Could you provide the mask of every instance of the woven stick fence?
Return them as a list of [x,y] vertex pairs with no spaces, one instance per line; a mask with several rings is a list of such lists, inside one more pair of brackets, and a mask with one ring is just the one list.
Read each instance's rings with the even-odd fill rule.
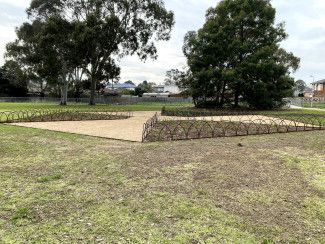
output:
[[63,121],[72,121],[95,120],[110,120],[125,119],[129,118],[133,116],[132,112],[121,112],[111,111],[91,110],[87,111],[79,110],[52,109],[51,109],[35,109],[31,110],[27,110],[11,111],[0,112],[0,123],[8,123],[31,122],[40,122]]
[[218,116],[194,118],[186,117],[159,117],[156,115],[144,125],[143,138],[143,142],[163,141],[182,140],[223,137],[255,135],[266,134],[295,132],[321,130],[325,130],[325,115],[305,116],[290,116],[282,114],[269,116],[259,115]]

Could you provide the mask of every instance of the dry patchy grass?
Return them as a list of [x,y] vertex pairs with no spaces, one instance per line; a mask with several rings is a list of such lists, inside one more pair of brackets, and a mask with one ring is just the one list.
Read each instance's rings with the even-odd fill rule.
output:
[[277,242],[324,243],[325,213],[324,192],[325,131],[315,132],[201,140],[146,144],[122,142],[54,132],[0,125],[0,243],[7,243],[200,243],[268,243]]

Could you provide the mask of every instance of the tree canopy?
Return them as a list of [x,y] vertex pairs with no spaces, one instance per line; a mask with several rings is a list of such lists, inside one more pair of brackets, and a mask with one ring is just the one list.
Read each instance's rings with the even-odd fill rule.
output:
[[176,69],[171,69],[172,70],[168,70],[166,73],[165,85],[172,85],[181,86],[181,82],[182,83],[186,76],[186,72]]
[[306,82],[300,79],[301,80],[297,80],[295,83],[295,88],[300,94],[304,93],[304,92],[307,87],[307,86]]
[[[154,42],[169,40],[171,31],[174,24],[174,16],[172,12],[167,10],[162,0],[33,0],[27,11],[31,23],[25,23],[17,31],[18,40],[8,45],[8,56],[21,61],[25,67],[32,70],[37,77],[57,80],[64,84],[65,89],[76,69],[81,69],[91,82],[91,91],[90,104],[94,104],[96,88],[102,81],[108,81],[119,76],[120,70],[117,63],[119,59],[127,55],[138,55],[141,61],[150,58],[157,59],[157,49]],[[53,71],[47,68],[54,67]]]
[[239,107],[240,100],[252,107],[262,109],[269,109],[282,105],[282,98],[291,95],[294,81],[289,74],[298,68],[300,60],[280,47],[280,43],[287,37],[283,23],[275,25],[275,17],[276,11],[272,6],[269,0],[223,0],[214,8],[210,8],[207,12],[205,25],[197,32],[191,31],[185,36],[184,51],[192,76],[191,81],[187,84],[194,98],[196,105],[205,107],[209,106],[222,107],[227,103]]
[[13,61],[9,61],[5,63],[3,67],[0,67],[0,96],[21,97],[22,97],[26,96],[28,91],[27,88],[27,84],[26,77],[22,70],[21,70],[19,65],[15,62]]

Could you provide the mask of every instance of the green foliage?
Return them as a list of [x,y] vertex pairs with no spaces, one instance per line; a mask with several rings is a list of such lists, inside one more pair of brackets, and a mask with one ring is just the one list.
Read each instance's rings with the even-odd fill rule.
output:
[[184,83],[186,78],[186,72],[178,70],[179,69],[172,69],[168,71],[167,70],[166,75],[165,84],[168,85],[175,85],[180,86],[180,84]]
[[142,97],[144,93],[148,93],[153,92],[153,85],[155,84],[151,83],[146,82],[148,81],[143,81],[142,83],[138,85],[135,89],[134,95],[137,96]]
[[6,56],[10,61],[8,62],[14,62],[19,66],[26,77],[33,82],[41,85],[41,92],[43,95],[45,91],[43,88],[44,83],[52,85],[61,85],[66,83],[69,70],[74,69],[71,66],[73,62],[74,53],[70,51],[71,43],[70,32],[71,34],[72,27],[68,22],[58,17],[51,17],[45,21],[37,19],[25,23],[17,29],[17,40],[7,45],[7,51]]
[[206,24],[197,32],[190,32],[185,36],[184,52],[188,60],[188,64],[193,75],[193,79],[189,82],[188,86],[195,100],[197,106],[211,106],[222,107],[227,103],[238,106],[240,101],[247,102],[251,107],[268,109],[281,106],[283,98],[291,94],[294,83],[293,79],[288,76],[299,67],[299,59],[292,54],[280,48],[280,44],[287,36],[284,29],[284,24],[275,25],[275,17],[276,11],[268,0],[223,0],[216,7],[208,10]]
[[22,67],[26,67],[26,71],[34,80],[51,82],[61,85],[62,103],[66,104],[69,82],[80,84],[81,78],[75,76],[76,71],[82,70],[91,83],[90,88],[91,92],[90,105],[94,104],[95,93],[100,82],[118,78],[120,69],[114,60],[118,57],[137,54],[142,61],[150,57],[154,59],[158,56],[154,41],[164,41],[169,40],[171,29],[174,23],[174,16],[172,12],[166,10],[163,1],[157,0],[127,0],[123,1],[117,0],[110,1],[102,0],[71,1],[59,0],[52,1],[44,0],[33,0],[27,11],[30,22],[24,23],[17,31],[18,40],[8,45],[7,57],[16,60]]
[[27,78],[24,73],[16,62],[12,61],[7,61],[3,67],[0,67],[0,96],[8,96],[19,97],[23,97],[27,95]]
[[118,0],[108,1],[104,0],[68,1],[58,0],[49,2],[48,0],[33,0],[28,11],[31,16],[47,19],[49,15],[56,16],[75,24],[73,32],[73,42],[78,53],[78,60],[82,61],[82,67],[85,71],[91,82],[91,93],[90,104],[94,105],[94,99],[96,88],[100,81],[112,79],[116,78],[119,74],[120,70],[115,61],[116,56],[121,56],[137,54],[141,60],[146,60],[148,57],[157,58],[157,50],[152,39],[161,40],[168,40],[170,37],[170,32],[174,22],[173,13],[166,10],[163,1],[139,0],[132,1],[128,0],[122,1]]
[[303,94],[306,88],[307,88],[307,83],[306,85],[305,81],[301,80],[297,80],[295,83],[295,89],[301,94]]
[[134,95],[134,91],[126,89],[123,89],[119,91],[119,94],[122,95]]
[[124,83],[126,84],[135,85],[133,81],[129,80]]

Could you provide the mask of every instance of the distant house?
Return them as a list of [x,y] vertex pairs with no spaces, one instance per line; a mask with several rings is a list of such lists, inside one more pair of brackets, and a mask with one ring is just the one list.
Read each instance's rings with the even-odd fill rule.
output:
[[176,95],[181,93],[181,91],[178,86],[174,85],[157,85],[159,86],[154,86],[153,88],[154,92],[160,94],[165,93],[171,95]]
[[307,98],[312,98],[314,95],[314,90],[311,88],[310,87],[306,87],[303,93],[304,97]]
[[136,85],[128,83],[117,83],[115,84],[108,84],[106,87],[107,90],[115,90],[113,91],[125,90],[134,91],[136,89]]
[[144,93],[143,96],[145,98],[166,98],[170,97],[170,94],[168,93]]
[[178,86],[174,85],[159,85],[151,87],[153,88],[153,92],[151,93],[145,93],[144,92],[143,97],[155,97],[159,98],[168,97],[174,97],[181,96],[182,91],[181,90]]
[[319,81],[312,83],[312,84],[314,88],[314,96],[317,97],[325,97],[325,79]]

